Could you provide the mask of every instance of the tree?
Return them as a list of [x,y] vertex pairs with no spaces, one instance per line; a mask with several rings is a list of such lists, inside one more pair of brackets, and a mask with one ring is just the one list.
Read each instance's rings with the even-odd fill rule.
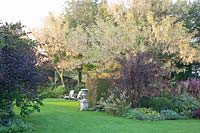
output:
[[34,41],[30,40],[27,35],[23,30],[23,26],[19,23],[13,24],[9,24],[1,24],[0,29],[0,98],[0,105],[2,110],[8,113],[8,117],[11,117],[12,115],[14,104],[21,109],[20,114],[23,116],[29,115],[31,113],[35,110],[39,111],[39,105],[42,104],[40,96],[40,92],[39,87],[44,84],[46,80],[42,65],[45,62],[41,62],[41,56],[39,59],[36,54],[37,52],[35,48],[38,44]]
[[70,60],[71,54],[71,53],[70,49],[68,49],[65,36],[66,36],[66,32],[68,29],[68,23],[64,23],[60,17],[57,17],[50,13],[49,16],[47,16],[44,24],[43,27],[37,30],[34,30],[33,33],[34,37],[41,43],[44,44],[40,47],[47,53],[48,58],[52,61],[53,66],[58,75],[59,75],[62,85],[65,86],[63,76],[66,69],[71,69],[71,64],[73,64],[72,60]]
[[[175,80],[186,80],[190,77],[194,77],[198,78],[197,74],[192,74],[196,72],[199,66],[199,60],[198,55],[200,50],[199,43],[199,37],[198,22],[199,6],[199,1],[189,1],[189,2],[185,0],[184,1],[178,0],[173,4],[169,14],[175,17],[176,17],[176,19],[175,23],[180,22],[182,22],[184,27],[191,37],[189,45],[190,45],[190,50],[186,51],[188,52],[184,51],[183,53],[188,53],[192,55],[193,54],[194,56],[194,51],[196,51],[196,56],[197,57],[193,56],[193,60],[192,62],[184,63],[178,60],[175,62],[176,66],[179,70],[184,70],[180,72],[173,72],[173,74],[175,78]],[[192,51],[191,49],[192,47]]]
[[192,3],[189,7],[189,11],[188,9],[187,16],[185,18],[185,28],[186,26],[189,30],[189,32],[193,32],[196,31],[194,38],[195,37],[196,37],[196,41],[199,41],[200,33],[200,22],[199,20],[200,16],[200,12],[199,14],[200,10],[200,4],[199,2],[196,2]]
[[78,26],[80,26],[80,25],[84,28],[89,26],[90,24],[95,23],[95,18],[97,14],[97,0],[78,0],[74,1],[69,1],[68,3],[68,7],[67,5],[65,15],[65,19],[69,24],[69,28],[72,30]]

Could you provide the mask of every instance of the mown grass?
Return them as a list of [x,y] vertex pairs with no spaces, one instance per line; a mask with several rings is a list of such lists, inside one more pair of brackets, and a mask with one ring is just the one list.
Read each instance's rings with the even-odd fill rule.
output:
[[187,120],[165,121],[157,121],[153,122],[145,121],[132,120],[124,118],[114,116],[101,112],[95,112],[79,111],[79,104],[78,102],[62,100],[63,99],[48,99],[44,101],[45,106],[41,108],[41,113],[36,113],[25,119],[32,123],[35,133],[200,133],[200,120]]

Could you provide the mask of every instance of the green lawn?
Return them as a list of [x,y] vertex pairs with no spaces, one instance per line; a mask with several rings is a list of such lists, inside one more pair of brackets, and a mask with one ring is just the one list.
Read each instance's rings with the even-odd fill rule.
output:
[[41,108],[41,113],[35,113],[28,118],[25,119],[32,123],[36,133],[200,133],[200,120],[187,120],[165,121],[155,121],[157,122],[140,121],[117,117],[105,113],[97,112],[88,112],[84,111],[84,112],[79,111],[79,102],[68,101],[56,99],[49,99],[44,101],[45,106]]

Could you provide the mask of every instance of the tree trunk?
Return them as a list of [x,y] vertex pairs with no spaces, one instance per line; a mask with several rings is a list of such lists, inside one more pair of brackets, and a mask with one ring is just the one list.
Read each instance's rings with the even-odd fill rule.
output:
[[78,84],[80,85],[82,81],[82,64],[78,69],[77,67],[78,75]]
[[60,72],[56,67],[55,69],[59,75],[61,82],[62,85],[65,86],[64,81],[63,75],[64,71],[63,68]]
[[54,71],[54,80],[53,89],[57,87],[57,84],[56,81],[57,83],[56,79],[57,75],[56,77],[56,71]]
[[61,82],[63,86],[65,86],[63,77],[63,73],[61,73],[60,76]]

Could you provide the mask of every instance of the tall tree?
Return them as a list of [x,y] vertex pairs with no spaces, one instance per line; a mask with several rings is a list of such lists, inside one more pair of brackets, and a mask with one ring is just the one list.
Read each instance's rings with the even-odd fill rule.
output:
[[75,0],[77,1],[72,0],[74,1],[69,1],[67,4],[65,15],[66,21],[69,23],[70,29],[76,28],[79,25],[81,25],[83,28],[88,26],[92,23],[95,23],[95,18],[97,14],[97,0]]
[[62,19],[62,18],[54,16],[51,12],[49,15],[50,16],[47,16],[44,24],[42,28],[38,30],[33,31],[33,34],[35,38],[43,44],[41,47],[41,49],[45,51],[48,55],[47,55],[49,59],[53,62],[55,71],[57,72],[60,78],[62,85],[65,85],[64,82],[63,76],[64,72],[66,69],[71,67],[69,59],[71,55],[71,51],[67,47],[65,36],[66,36],[66,32],[68,29],[68,23],[64,23]]
[[199,36],[200,38],[200,18],[199,20],[200,16],[200,4],[199,2],[195,2],[191,4],[188,11],[187,16],[185,18],[185,25],[189,30],[191,32],[197,31],[196,32],[194,37],[196,37],[196,41],[200,41]]

